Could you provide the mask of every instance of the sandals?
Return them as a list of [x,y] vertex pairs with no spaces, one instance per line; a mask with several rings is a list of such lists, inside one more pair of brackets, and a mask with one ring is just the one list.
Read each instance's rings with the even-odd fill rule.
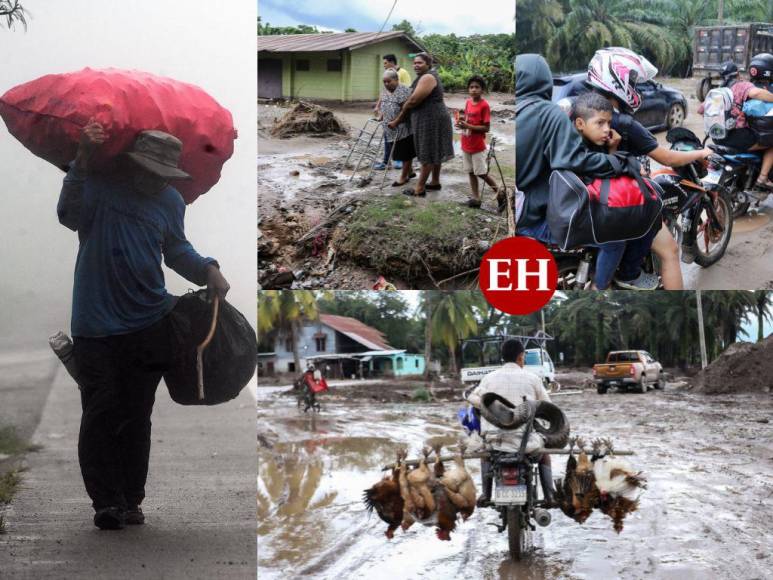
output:
[[468,206],[466,207],[475,208],[480,208],[482,203],[480,199],[469,198],[464,202],[462,202],[462,204]]
[[425,187],[426,190],[434,191],[441,190],[442,186],[442,185],[438,183],[439,184],[434,185],[430,184],[426,184]]
[[415,192],[413,188],[407,188],[402,191],[402,194],[409,196],[413,196],[422,197],[426,196],[426,191],[416,192]]
[[773,191],[773,182],[768,179],[763,180],[757,180],[755,183],[755,189],[759,189],[769,191]]

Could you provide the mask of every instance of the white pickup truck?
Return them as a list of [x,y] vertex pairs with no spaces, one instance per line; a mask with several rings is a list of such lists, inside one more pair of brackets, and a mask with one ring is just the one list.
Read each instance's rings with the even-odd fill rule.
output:
[[[524,369],[533,373],[541,378],[547,390],[557,390],[557,384],[555,380],[555,367],[548,353],[545,349],[535,348],[525,350],[525,364]],[[478,384],[485,375],[503,366],[501,365],[479,366],[469,366],[461,369],[461,379],[465,385],[474,386]]]

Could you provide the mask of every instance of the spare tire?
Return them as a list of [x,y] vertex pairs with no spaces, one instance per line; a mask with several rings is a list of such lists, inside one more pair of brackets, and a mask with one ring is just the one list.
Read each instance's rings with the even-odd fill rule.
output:
[[531,404],[536,404],[535,415],[535,419],[540,419],[548,423],[547,428],[535,421],[533,429],[545,439],[545,447],[553,449],[561,449],[567,444],[570,432],[570,425],[568,419],[562,410],[556,405],[547,401],[530,401]]
[[544,438],[546,448],[559,449],[564,447],[568,440],[570,432],[569,422],[563,411],[556,405],[547,401],[526,401],[517,407],[505,398],[495,393],[486,393],[481,398],[481,414],[488,422],[501,429],[510,430],[518,429],[524,425],[533,417],[547,422],[547,427],[535,421],[533,425],[534,430]]

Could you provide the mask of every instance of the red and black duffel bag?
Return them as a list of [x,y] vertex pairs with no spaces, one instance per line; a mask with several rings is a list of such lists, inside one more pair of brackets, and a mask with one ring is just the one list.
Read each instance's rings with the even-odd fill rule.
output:
[[639,162],[634,158],[616,154],[612,161],[618,176],[613,178],[584,180],[569,170],[554,170],[550,178],[550,194],[547,210],[547,221],[551,234],[561,249],[566,250],[583,246],[638,239],[645,235],[660,218],[662,208],[661,189],[652,181],[641,176]]

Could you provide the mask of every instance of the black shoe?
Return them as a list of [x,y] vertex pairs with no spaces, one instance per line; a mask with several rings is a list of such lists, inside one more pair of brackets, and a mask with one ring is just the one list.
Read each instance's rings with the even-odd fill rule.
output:
[[141,525],[145,523],[145,517],[140,506],[138,505],[130,505],[126,512],[126,525]]
[[108,507],[97,510],[94,516],[94,525],[103,530],[116,530],[123,529],[126,524],[126,512],[122,508],[116,507]]

